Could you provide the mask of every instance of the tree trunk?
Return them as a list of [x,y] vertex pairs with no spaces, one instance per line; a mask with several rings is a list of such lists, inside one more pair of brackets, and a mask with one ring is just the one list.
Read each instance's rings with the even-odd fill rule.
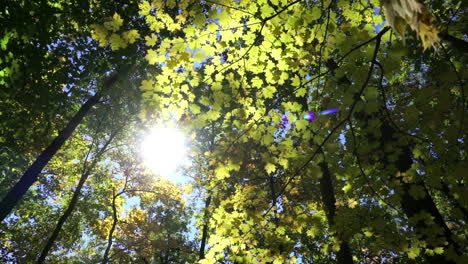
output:
[[96,165],[100,157],[105,151],[117,133],[113,133],[109,138],[104,145],[96,155],[94,159],[92,164],[83,172],[81,176],[78,184],[74,192],[71,200],[64,214],[60,217],[52,234],[48,240],[39,257],[37,261],[38,264],[43,263],[59,234],[63,225],[66,221],[71,215],[78,201],[78,199],[81,194],[81,190],[95,165]]
[[[334,193],[334,191],[331,174],[329,170],[327,162],[321,162],[319,165],[321,168],[323,174],[320,180],[320,189],[322,200],[324,204],[328,223],[331,228],[335,223],[334,219],[336,212],[336,199]],[[337,253],[337,264],[353,264],[353,258],[348,243],[341,236],[339,232],[337,232],[337,236],[341,241],[340,249]]]
[[103,258],[102,264],[107,264],[109,260],[109,253],[112,246],[113,234],[115,230],[118,220],[117,210],[116,208],[115,201],[118,196],[114,194],[113,197],[112,202],[113,218],[113,222],[111,228],[109,232],[108,242]]
[[[21,178],[2,200],[0,203],[0,222],[2,222],[10,213],[14,207],[32,185],[36,182],[41,171],[45,167],[55,154],[68,139],[85,116],[87,115],[94,105],[98,103],[102,95],[102,91],[95,94],[95,95],[88,99],[86,103],[82,105],[78,112],[73,117],[67,125],[44,151],[39,156],[34,162],[26,171]],[[118,79],[118,74],[114,74],[105,82],[103,90],[107,90],[115,84]]]
[[[417,182],[407,183],[400,179],[403,189],[401,204],[402,208],[406,216],[409,218],[413,217],[422,213],[426,213],[431,216],[433,223],[431,224],[423,219],[420,220],[414,224],[415,231],[427,242],[429,248],[439,247],[444,247],[444,251],[445,251],[452,247],[459,256],[461,254],[459,245],[452,239],[452,235],[443,218],[423,182]],[[410,169],[412,162],[411,149],[407,146],[400,155],[396,164],[394,164],[400,172],[405,172]],[[455,263],[454,261],[448,260],[442,255],[427,256],[427,258],[431,263]],[[418,188],[424,190],[424,197],[417,199],[412,196],[410,190],[413,188]],[[442,231],[435,239],[427,234],[428,230],[434,229],[433,224]],[[444,241],[449,244],[444,245]]]
[[[430,215],[432,219],[432,224],[421,219],[413,225],[417,234],[428,243],[428,248],[443,247],[445,251],[452,247],[458,255],[460,255],[459,246],[452,238],[452,235],[443,218],[423,182],[419,181],[408,183],[399,178],[402,189],[401,200],[401,206],[405,215],[409,219],[422,213],[426,213]],[[412,154],[412,147],[408,144],[400,147],[400,153],[397,160],[391,163],[384,157],[384,166],[393,165],[399,172],[404,173],[410,169],[413,163]],[[397,131],[380,115],[382,137],[380,138],[381,148],[384,149],[387,144],[392,144],[395,140]],[[426,260],[432,263],[455,263],[447,259],[442,255],[426,255]],[[411,195],[410,189],[417,188],[424,191],[424,197],[417,199]],[[442,231],[435,239],[428,234],[428,230],[434,230],[434,226]],[[444,245],[444,241],[449,244]]]
[[210,204],[211,200],[211,195],[209,195],[206,200],[205,203],[204,222],[201,242],[199,254],[199,260],[201,260],[205,258],[205,250],[206,242],[208,235],[208,208]]

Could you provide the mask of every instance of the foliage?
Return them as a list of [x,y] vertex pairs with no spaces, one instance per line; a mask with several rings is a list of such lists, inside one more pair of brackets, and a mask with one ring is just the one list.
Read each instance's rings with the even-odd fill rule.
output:
[[[11,187],[29,162],[73,113],[81,101],[95,90],[88,84],[102,82],[100,76],[127,63],[135,67],[120,85],[105,96],[103,102],[111,111],[100,108],[83,123],[74,138],[62,149],[12,216],[0,225],[2,261],[32,262],[40,251],[44,239],[51,231],[48,222],[59,217],[71,196],[91,140],[105,137],[119,125],[123,133],[94,169],[72,218],[68,221],[56,246],[48,259],[53,263],[67,262],[164,263],[401,263],[465,263],[467,246],[466,151],[467,145],[466,94],[467,58],[439,41],[439,31],[463,41],[468,33],[459,27],[467,22],[461,1],[352,1],[212,0],[150,1],[111,2],[87,1],[83,12],[73,13],[77,6],[60,1],[32,4],[12,1],[1,14],[1,20],[10,21],[3,30],[1,84],[5,85],[1,109],[1,181]],[[197,259],[197,242],[186,238],[193,212],[186,205],[180,188],[164,179],[154,180],[138,161],[134,133],[155,120],[176,120],[192,134],[192,167],[185,172],[193,177],[194,197],[210,197],[210,202],[196,214],[199,242],[205,230],[208,237],[203,259]],[[13,11],[21,9],[22,16],[31,15],[40,22],[42,32],[12,16]],[[320,115],[312,122],[302,118],[311,111],[316,113],[333,108],[340,110],[336,114]],[[101,135],[92,136],[98,125],[103,127]],[[387,25],[386,21],[404,41],[399,41]],[[415,33],[406,34],[407,23]],[[9,188],[1,185],[2,195]]]

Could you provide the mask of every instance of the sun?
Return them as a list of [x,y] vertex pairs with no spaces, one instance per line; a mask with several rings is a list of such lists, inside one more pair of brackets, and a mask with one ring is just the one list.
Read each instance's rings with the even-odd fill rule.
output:
[[176,172],[177,168],[183,164],[187,153],[187,148],[186,139],[183,133],[178,129],[171,127],[156,127],[151,129],[142,142],[141,148],[144,165],[154,172],[166,177],[168,177]]

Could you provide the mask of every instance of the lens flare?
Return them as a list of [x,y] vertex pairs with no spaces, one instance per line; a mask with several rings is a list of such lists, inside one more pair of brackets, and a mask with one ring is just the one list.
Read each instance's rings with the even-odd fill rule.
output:
[[338,109],[336,108],[331,108],[333,109],[329,109],[321,112],[320,115],[325,115],[334,113],[338,112]]
[[308,111],[306,115],[304,115],[304,119],[305,119],[310,122],[314,121],[315,117],[315,115],[312,111]]
[[[307,114],[304,115],[304,119],[305,119],[310,122],[314,121],[315,119],[315,113],[311,111],[308,111]],[[330,109],[320,112],[318,115],[326,115],[338,112],[339,110],[337,108],[334,108]]]

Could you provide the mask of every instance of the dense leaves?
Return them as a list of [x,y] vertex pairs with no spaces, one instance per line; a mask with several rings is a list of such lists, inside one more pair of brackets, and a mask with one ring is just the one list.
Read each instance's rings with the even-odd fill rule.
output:
[[[361,263],[463,263],[467,262],[466,225],[468,210],[466,191],[467,107],[465,90],[467,75],[465,12],[462,1],[387,0],[383,1],[252,1],[248,0],[194,1],[85,1],[78,7],[65,1],[42,1],[40,5],[11,0],[0,14],[2,24],[0,84],[2,88],[1,110],[0,192],[2,199],[42,149],[47,146],[88,98],[101,91],[102,97],[47,166],[23,199],[0,225],[1,261],[7,262],[86,263]],[[146,128],[155,122],[174,121],[191,136],[191,166],[183,173],[193,179],[185,189],[147,171],[139,160],[138,143]],[[100,88],[111,72],[120,76],[117,84],[103,92]],[[336,113],[318,115],[326,109],[337,109]],[[315,119],[303,117],[315,112]]]

